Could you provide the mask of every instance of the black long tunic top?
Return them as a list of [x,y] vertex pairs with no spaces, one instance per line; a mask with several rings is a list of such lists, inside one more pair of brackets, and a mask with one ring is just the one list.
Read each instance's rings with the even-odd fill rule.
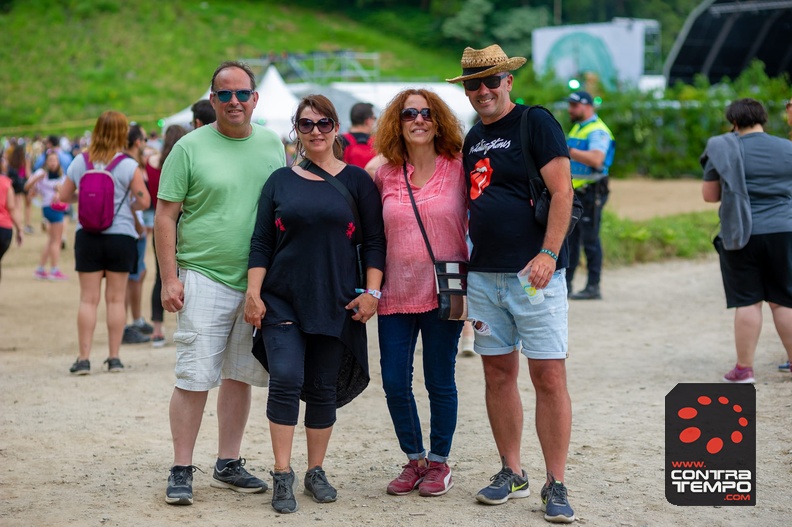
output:
[[[356,256],[354,240],[355,230],[362,229],[364,266],[383,270],[385,262],[385,241],[380,196],[371,178],[360,168],[348,165],[336,177],[349,191],[355,200],[362,225],[355,225],[353,213],[344,196],[327,182],[305,179],[288,167],[275,170],[262,189],[249,258],[249,268],[264,267],[267,271],[260,294],[267,309],[263,324],[270,325],[288,322],[296,323],[305,333],[326,335],[340,339],[347,349],[338,382],[337,406],[343,406],[364,390],[369,380],[365,325],[351,319],[353,313],[344,307],[356,297]],[[253,349],[263,344],[257,338]]]

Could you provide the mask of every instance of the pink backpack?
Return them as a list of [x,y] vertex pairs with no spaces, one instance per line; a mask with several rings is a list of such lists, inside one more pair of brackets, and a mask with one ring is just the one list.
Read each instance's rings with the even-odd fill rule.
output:
[[78,220],[81,226],[86,232],[99,233],[107,229],[112,225],[114,218],[125,201],[130,189],[128,188],[117,208],[114,208],[115,181],[111,173],[120,162],[129,156],[122,154],[118,155],[103,169],[95,169],[86,151],[83,154],[86,170],[80,180],[78,192]]

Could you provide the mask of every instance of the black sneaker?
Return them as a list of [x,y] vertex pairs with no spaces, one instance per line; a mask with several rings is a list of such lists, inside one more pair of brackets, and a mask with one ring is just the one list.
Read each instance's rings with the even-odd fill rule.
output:
[[70,368],[70,373],[78,375],[86,375],[90,374],[90,362],[88,359],[82,360],[77,359],[74,364]]
[[325,473],[319,465],[306,472],[304,483],[304,493],[312,497],[313,501],[320,503],[328,503],[336,501],[337,497],[337,491],[328,481]]
[[198,468],[194,466],[180,466],[176,465],[171,468],[167,486],[165,499],[166,503],[174,505],[189,505],[193,504],[193,494],[192,490],[193,474]]
[[545,484],[541,490],[542,508],[545,513],[544,517],[546,521],[557,523],[570,523],[574,522],[575,518],[574,512],[568,501],[566,486],[561,482],[556,481],[552,474],[548,474],[550,482]]
[[122,362],[121,362],[119,358],[109,358],[104,361],[104,364],[107,364],[108,372],[113,373],[118,373],[124,371],[124,366]]
[[599,285],[592,286],[588,284],[584,289],[576,293],[569,295],[569,298],[573,300],[600,300],[602,297],[600,291]]
[[525,471],[520,475],[514,473],[505,463],[505,459],[502,458],[502,468],[500,472],[490,478],[492,483],[479,491],[479,493],[475,496],[478,501],[490,505],[496,505],[505,503],[508,499],[528,497],[530,493],[528,480]]
[[137,344],[149,342],[151,339],[150,337],[141,333],[139,329],[131,325],[127,325],[124,329],[122,340],[122,344]]
[[243,493],[263,493],[268,489],[268,485],[262,480],[250,474],[247,470],[243,468],[246,462],[244,458],[230,461],[222,470],[218,471],[216,464],[213,473],[213,478],[210,484],[212,487],[229,489]]
[[290,468],[289,472],[269,472],[273,477],[273,485],[272,506],[278,513],[292,513],[298,511],[298,505],[293,491],[295,479],[294,471]]
[[134,321],[131,326],[138,330],[141,333],[145,335],[152,335],[154,330],[153,326],[149,324],[144,320],[139,323]]

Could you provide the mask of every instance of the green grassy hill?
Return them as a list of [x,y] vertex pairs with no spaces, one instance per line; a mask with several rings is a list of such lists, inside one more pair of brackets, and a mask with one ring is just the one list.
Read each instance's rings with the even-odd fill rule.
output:
[[204,94],[215,66],[224,60],[257,57],[270,54],[344,50],[381,53],[380,66],[383,78],[439,80],[458,73],[458,54],[430,49],[388,28],[386,19],[381,26],[363,25],[352,19],[269,0],[208,1],[192,0],[30,0],[16,1],[9,12],[0,14],[0,87],[0,135],[31,135],[35,133],[77,133],[90,128],[101,111],[115,109],[151,128],[157,120],[184,108]]

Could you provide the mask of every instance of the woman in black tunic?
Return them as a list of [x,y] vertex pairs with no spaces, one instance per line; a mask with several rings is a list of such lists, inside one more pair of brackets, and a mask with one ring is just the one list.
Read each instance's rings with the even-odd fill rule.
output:
[[[270,372],[267,412],[275,461],[272,507],[282,514],[298,510],[293,492],[294,474],[290,462],[294,431],[298,418],[300,397],[306,402],[305,421],[309,467],[304,480],[305,492],[318,502],[335,502],[336,490],[329,484],[322,466],[338,408],[349,402],[365,388],[369,381],[365,324],[376,312],[385,257],[385,245],[380,196],[367,172],[343,162],[337,114],[330,100],[320,95],[310,95],[301,100],[294,118],[298,154],[310,162],[276,170],[263,187],[250,251],[245,319],[257,328],[253,352]],[[365,264],[365,285],[356,283],[357,267],[356,240],[362,240],[362,257]],[[354,201],[360,225],[347,198],[331,181],[340,182]]]

